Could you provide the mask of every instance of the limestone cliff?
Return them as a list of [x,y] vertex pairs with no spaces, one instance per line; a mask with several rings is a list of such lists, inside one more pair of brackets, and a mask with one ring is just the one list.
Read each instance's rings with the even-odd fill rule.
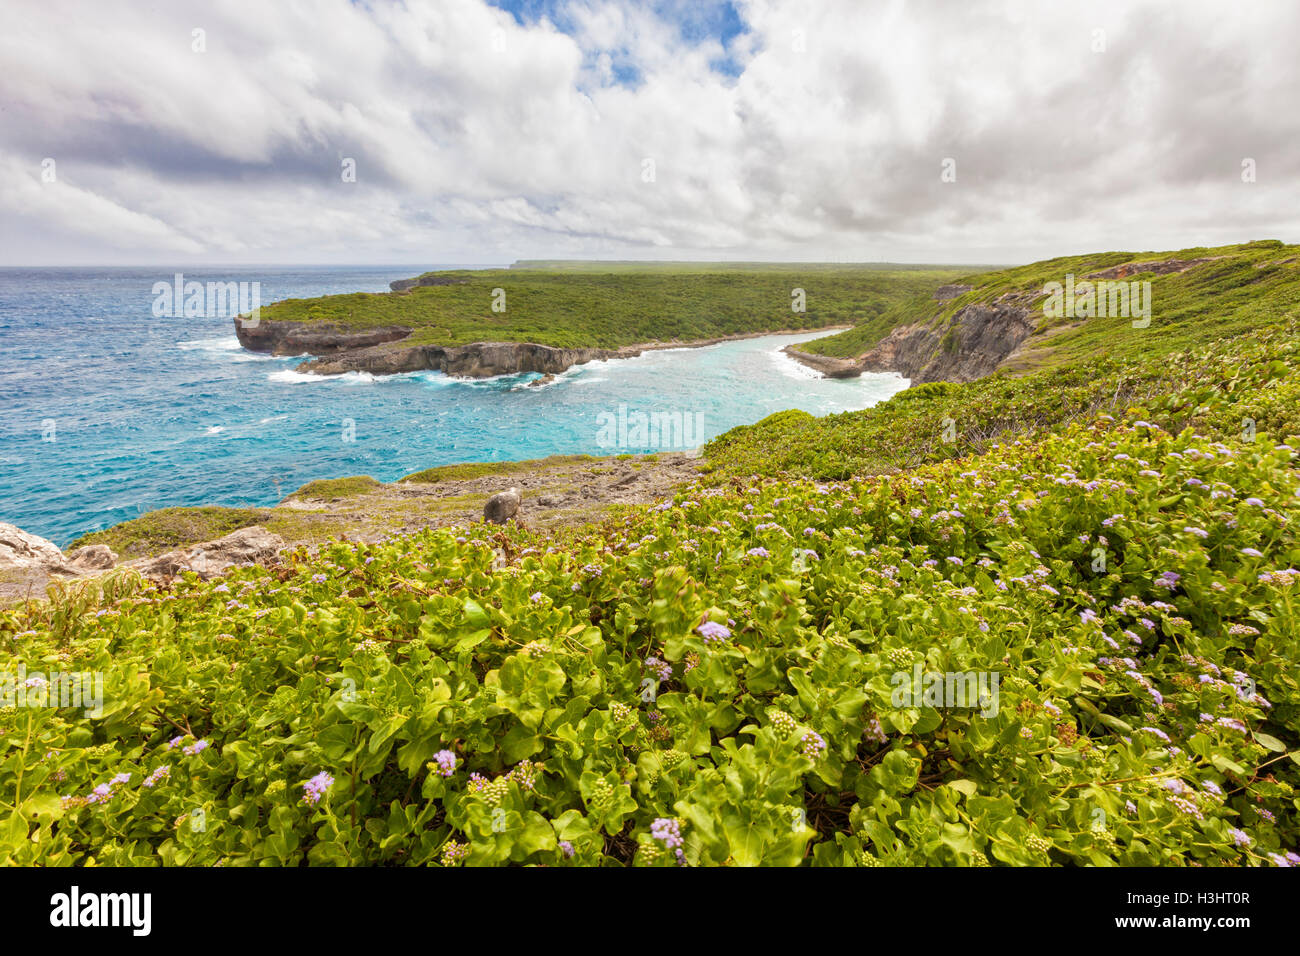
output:
[[[896,327],[870,351],[853,358],[837,358],[802,352],[791,346],[785,350],[790,356],[830,377],[854,377],[865,371],[898,373],[917,383],[936,381],[971,381],[991,373],[1033,332],[1036,324],[1032,312],[1033,294],[1007,294],[995,302],[970,304],[958,309],[949,321],[931,320]],[[951,294],[936,295],[940,300],[955,297]]]
[[460,377],[482,378],[526,372],[557,374],[572,366],[596,360],[635,355],[637,350],[608,350],[592,348],[559,348],[531,343],[478,342],[460,346],[449,347],[436,345],[384,346],[350,350],[336,355],[313,359],[299,366],[299,371],[326,375],[357,371],[384,374],[425,370],[433,370]]
[[399,344],[411,335],[411,328],[397,326],[366,330],[346,330],[329,323],[301,323],[264,320],[254,325],[235,320],[236,335],[245,349],[277,355],[310,355],[314,358],[298,366],[298,372],[328,375],[357,371],[379,374],[432,370],[460,377],[480,378],[528,372],[559,374],[573,365],[608,358],[639,355],[640,349],[559,348],[532,343],[478,342],[460,346],[418,345]]

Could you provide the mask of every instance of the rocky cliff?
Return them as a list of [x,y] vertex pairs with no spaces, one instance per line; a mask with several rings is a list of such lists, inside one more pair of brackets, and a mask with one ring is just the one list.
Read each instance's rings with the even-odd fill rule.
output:
[[397,341],[410,336],[412,329],[398,326],[363,330],[343,330],[330,323],[304,323],[267,320],[246,324],[237,318],[234,323],[237,337],[245,349],[277,355],[331,355]]
[[480,342],[460,346],[408,345],[399,344],[411,335],[411,328],[397,326],[366,330],[347,330],[328,323],[303,323],[266,320],[245,326],[238,318],[235,322],[236,334],[244,349],[278,355],[310,355],[314,358],[298,366],[298,372],[328,375],[357,371],[379,374],[432,370],[459,377],[481,378],[525,372],[557,374],[574,365],[601,359],[631,357],[641,353],[639,349],[559,348],[532,343]]
[[918,383],[937,381],[966,382],[991,374],[1033,332],[1036,325],[1029,306],[1022,298],[1013,297],[1008,301],[970,304],[959,309],[948,323],[907,325],[896,328],[870,351],[858,358],[860,371],[895,371]]
[[557,374],[574,365],[602,359],[628,357],[637,354],[637,350],[608,350],[592,348],[559,348],[532,343],[478,342],[462,346],[448,347],[435,345],[385,346],[357,349],[308,361],[297,367],[300,372],[329,375],[355,371],[364,371],[379,374],[432,370],[459,377],[482,378],[526,372]]
[[[1039,293],[1009,293],[990,303],[974,303],[961,308],[946,322],[937,319],[896,327],[871,350],[854,358],[837,358],[802,352],[791,346],[785,350],[790,356],[830,377],[854,377],[865,371],[896,372],[918,383],[937,381],[965,382],[982,377],[995,371],[1036,328],[1032,304]],[[934,297],[942,301],[963,293],[971,287],[945,287]]]

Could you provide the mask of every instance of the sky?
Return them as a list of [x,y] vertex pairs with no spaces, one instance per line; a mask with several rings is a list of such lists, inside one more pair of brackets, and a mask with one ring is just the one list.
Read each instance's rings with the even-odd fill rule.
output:
[[167,0],[7,0],[0,61],[0,265],[508,263],[523,258],[869,261],[1004,264],[1101,250],[1170,250],[1270,238],[1300,242],[1300,4],[1287,0],[960,0],[352,0]]

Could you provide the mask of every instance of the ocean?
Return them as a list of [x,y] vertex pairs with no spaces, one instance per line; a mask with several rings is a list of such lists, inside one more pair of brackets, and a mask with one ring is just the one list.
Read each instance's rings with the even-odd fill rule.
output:
[[[335,377],[303,376],[293,369],[304,358],[277,358],[245,352],[238,344],[230,316],[195,318],[155,317],[153,286],[183,272],[187,281],[259,281],[263,305],[284,298],[388,289],[388,283],[438,266],[387,267],[169,268],[0,268],[0,519],[65,546],[77,537],[162,507],[189,505],[269,506],[311,480],[365,474],[387,482],[428,467],[466,461],[506,461],[574,453],[601,455],[677,450],[686,438],[693,447],[734,427],[791,407],[821,415],[865,408],[905,388],[907,380],[889,373],[844,380],[825,379],[780,353],[782,346],[828,333],[756,337],[706,347],[651,351],[637,358],[577,365],[546,386],[528,387],[535,373],[472,381],[427,371],[380,378],[359,372]],[[637,428],[651,418],[684,427]]]

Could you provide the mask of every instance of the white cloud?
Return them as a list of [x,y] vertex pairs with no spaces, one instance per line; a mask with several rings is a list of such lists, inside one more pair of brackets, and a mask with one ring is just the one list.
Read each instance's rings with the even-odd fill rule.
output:
[[[716,37],[686,44],[676,23],[631,0],[571,0],[559,26],[546,19],[526,25],[478,0],[359,4],[336,0],[305,4],[175,2],[154,6],[33,0],[9,17],[0,52],[6,83],[0,98],[0,251],[7,262],[76,261],[479,262],[541,256],[850,259],[991,262],[1105,248],[1152,248],[1275,237],[1296,241],[1300,66],[1291,46],[1300,29],[1300,9],[1282,0],[1259,0],[1224,18],[1219,2],[976,2],[941,6],[899,0],[737,1],[746,29],[726,51]],[[1243,157],[1258,161],[1258,183],[1239,180]],[[40,181],[44,157],[58,160],[59,182]],[[943,158],[956,159],[957,183],[939,182]],[[736,77],[715,68],[724,53],[741,69]],[[340,178],[343,159],[356,162],[356,183]],[[205,30],[206,53],[192,50],[194,29]],[[654,160],[655,182],[642,180],[644,159]]]

